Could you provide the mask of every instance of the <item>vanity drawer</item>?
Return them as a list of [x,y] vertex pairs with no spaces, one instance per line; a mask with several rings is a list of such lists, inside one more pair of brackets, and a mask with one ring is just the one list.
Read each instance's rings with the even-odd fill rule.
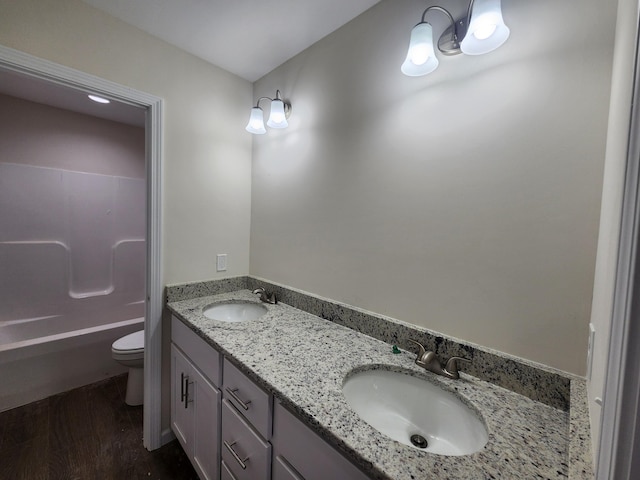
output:
[[223,391],[224,398],[228,399],[267,441],[271,438],[271,428],[272,396],[266,393],[225,358],[224,360]]
[[224,461],[223,459],[221,462],[221,480],[237,480],[236,478],[233,474],[231,470]]
[[222,355],[210,345],[201,338],[188,327],[174,316],[172,316],[171,327],[171,341],[180,348],[212,383],[218,388],[221,383],[221,377]]
[[282,456],[277,456],[274,460],[273,465],[272,480],[304,480],[286,460]]
[[275,458],[283,457],[298,477],[277,477],[278,469],[274,467],[274,480],[302,477],[305,480],[324,480],[329,479],[352,480],[369,480],[367,476],[363,473],[342,455],[278,402],[275,403],[273,415],[273,436],[272,441]]
[[261,437],[236,410],[226,398],[222,403],[222,459],[232,477],[238,480],[268,480],[270,476],[271,445],[265,441]]

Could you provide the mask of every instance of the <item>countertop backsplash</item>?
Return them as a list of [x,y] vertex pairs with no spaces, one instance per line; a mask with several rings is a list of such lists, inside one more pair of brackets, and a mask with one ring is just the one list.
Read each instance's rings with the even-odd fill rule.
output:
[[424,328],[328,299],[258,278],[244,276],[225,279],[166,286],[167,303],[225,293],[245,289],[253,290],[260,287],[276,294],[278,301],[311,314],[407,350],[414,351],[416,347],[411,344],[408,339],[416,340],[443,358],[458,356],[467,358],[473,362],[462,366],[463,371],[482,380],[487,381],[553,407],[568,410],[571,396],[571,380],[581,378],[565,372],[456,339],[447,337]]

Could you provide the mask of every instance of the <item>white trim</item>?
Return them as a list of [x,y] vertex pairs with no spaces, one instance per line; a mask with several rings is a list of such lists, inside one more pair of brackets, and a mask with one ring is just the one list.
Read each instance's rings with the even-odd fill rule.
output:
[[162,443],[163,445],[169,443],[169,442],[174,440],[177,438],[171,428],[168,428],[162,431]]
[[145,385],[144,432],[144,446],[151,451],[163,445],[163,434],[161,430],[161,398],[162,312],[163,304],[162,295],[161,222],[162,122],[162,99],[74,69],[64,66],[0,45],[0,68],[30,76],[75,89],[104,95],[122,102],[147,108],[146,127],[147,220],[147,306],[145,314],[145,358],[144,381]]
[[149,450],[153,450],[163,445],[161,429],[162,337],[162,317],[163,303],[161,239],[161,199],[162,183],[161,179],[162,137],[162,101],[158,99],[153,104],[148,106],[146,123],[147,157],[147,235],[147,260],[156,268],[147,268],[147,312],[145,328],[145,358],[144,381],[145,385],[144,412],[144,445]]
[[[600,426],[601,430],[598,451],[596,478],[601,480],[614,479],[619,480],[640,478],[640,456],[634,457],[634,451],[639,448],[640,418],[638,409],[640,405],[640,346],[637,341],[640,330],[640,107],[635,101],[631,101],[631,120],[625,177],[625,189],[623,198],[620,237],[607,369]],[[640,79],[638,69],[638,50],[636,45],[634,75],[634,99],[640,99]]]

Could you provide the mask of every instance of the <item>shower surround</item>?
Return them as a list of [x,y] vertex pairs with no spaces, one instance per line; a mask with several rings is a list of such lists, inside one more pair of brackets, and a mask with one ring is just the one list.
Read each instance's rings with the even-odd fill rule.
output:
[[121,372],[123,368],[111,359],[110,344],[124,334],[143,328],[144,316],[146,246],[145,241],[146,195],[145,180],[21,164],[0,163],[0,312],[0,377],[4,379],[0,395],[0,411]]

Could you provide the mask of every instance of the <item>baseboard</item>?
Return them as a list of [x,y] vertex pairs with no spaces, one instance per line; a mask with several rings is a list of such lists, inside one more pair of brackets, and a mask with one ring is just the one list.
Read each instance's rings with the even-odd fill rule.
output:
[[176,438],[174,433],[173,432],[170,428],[166,428],[168,429],[163,430],[161,434],[161,446],[166,444],[172,441]]

